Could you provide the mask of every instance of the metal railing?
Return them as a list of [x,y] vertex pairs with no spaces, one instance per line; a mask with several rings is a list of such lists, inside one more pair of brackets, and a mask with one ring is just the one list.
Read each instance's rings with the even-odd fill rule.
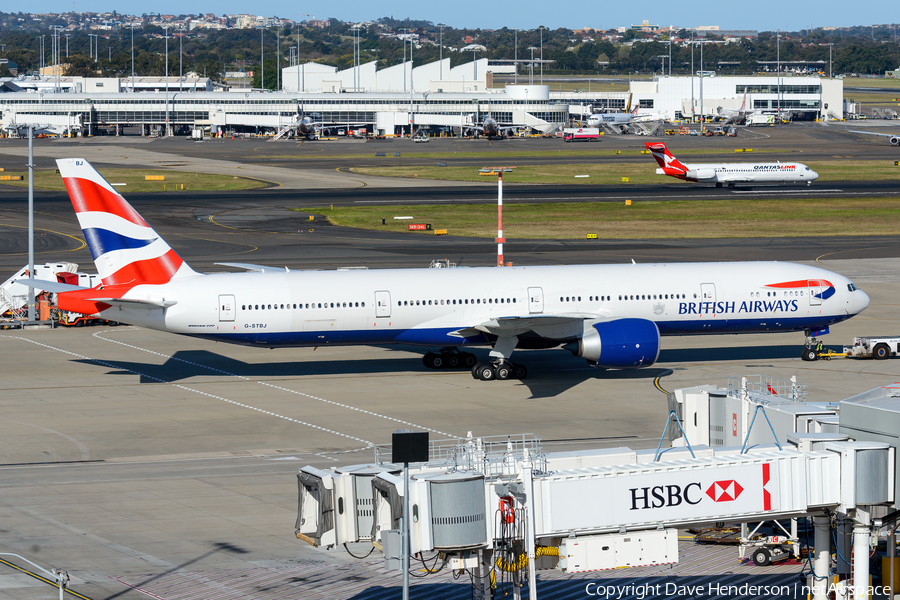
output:
[[[482,473],[486,476],[513,475],[516,471],[516,465],[524,461],[526,456],[532,461],[534,472],[543,473],[547,471],[547,460],[541,444],[541,438],[531,433],[506,436],[498,436],[455,438],[431,441],[429,445],[429,461],[423,465],[428,468],[441,467],[456,471],[469,471]],[[374,446],[376,463],[381,464],[391,464],[392,446],[388,444]]]
[[763,397],[775,397],[785,400],[792,400],[798,402],[805,402],[807,397],[807,385],[797,383],[795,378],[785,380],[765,375],[756,374],[739,377],[727,377],[727,384],[728,395],[740,399],[744,393],[757,395]]

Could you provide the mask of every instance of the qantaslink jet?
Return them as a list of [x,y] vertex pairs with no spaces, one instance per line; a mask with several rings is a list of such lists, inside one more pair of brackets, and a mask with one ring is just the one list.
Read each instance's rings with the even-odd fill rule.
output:
[[655,158],[659,166],[655,173],[674,177],[686,181],[702,183],[714,183],[718,189],[725,184],[731,188],[740,183],[804,183],[808,186],[818,178],[818,174],[802,163],[791,162],[761,163],[732,163],[684,164],[671,154],[665,144],[660,142],[648,142],[644,144]]
[[[484,380],[526,377],[527,367],[510,361],[514,350],[562,347],[597,367],[618,369],[650,366],[658,359],[663,335],[781,332],[817,332],[856,315],[869,305],[869,297],[844,276],[815,267],[774,262],[585,265],[573,266],[307,271],[224,263],[250,272],[204,274],[196,273],[85,159],[64,159],[57,162],[102,282],[93,288],[35,282],[36,286],[56,292],[59,308],[144,327],[216,341],[262,347],[409,344],[442,349],[424,356],[427,367],[470,366],[474,377]],[[467,347],[490,346],[488,362],[478,363]]]

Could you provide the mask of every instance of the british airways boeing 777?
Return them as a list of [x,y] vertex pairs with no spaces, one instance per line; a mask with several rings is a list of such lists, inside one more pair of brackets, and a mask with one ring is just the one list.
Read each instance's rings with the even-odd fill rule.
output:
[[[484,380],[527,376],[525,366],[510,361],[514,349],[563,347],[597,367],[632,368],[651,365],[658,359],[662,335],[816,331],[850,318],[869,306],[869,297],[845,277],[816,267],[772,262],[593,265],[578,266],[326,271],[293,271],[250,265],[233,265],[253,272],[197,274],[86,160],[66,158],[57,162],[103,284],[90,288],[53,284],[60,308],[145,327],[212,340],[265,347],[411,344],[442,349],[425,355],[425,364],[433,368],[456,365],[473,366],[473,375]],[[475,357],[464,348],[490,345],[490,362],[475,365]]]

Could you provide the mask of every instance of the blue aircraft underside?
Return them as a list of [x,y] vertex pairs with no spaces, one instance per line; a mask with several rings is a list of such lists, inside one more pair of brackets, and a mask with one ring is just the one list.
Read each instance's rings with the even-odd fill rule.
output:
[[[451,335],[460,328],[384,329],[366,330],[337,330],[290,332],[271,332],[259,331],[232,333],[190,334],[194,337],[236,344],[290,347],[304,347],[324,345],[362,345],[401,344],[442,347],[447,346],[491,345],[497,336],[485,334],[463,337]],[[773,331],[803,331],[809,329],[820,329],[846,320],[855,315],[847,314],[827,317],[776,317],[745,319],[711,319],[684,321],[656,321],[657,326],[661,335],[733,334],[759,333]],[[520,337],[519,349],[533,349],[553,347],[574,340],[570,339],[551,340],[525,334]]]

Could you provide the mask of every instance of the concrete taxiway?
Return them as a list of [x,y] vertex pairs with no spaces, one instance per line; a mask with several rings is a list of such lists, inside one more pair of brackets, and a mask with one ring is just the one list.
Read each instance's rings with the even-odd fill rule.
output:
[[[519,353],[517,359],[530,367],[527,381],[480,382],[466,372],[428,371],[421,364],[421,348],[337,348],[266,350],[223,345],[124,326],[45,331],[7,331],[0,334],[3,360],[0,477],[1,551],[21,554],[43,565],[67,569],[74,577],[73,589],[90,598],[145,598],[127,585],[157,590],[157,598],[181,598],[152,587],[156,580],[182,572],[204,577],[198,597],[209,597],[220,579],[235,578],[239,572],[264,573],[299,598],[307,589],[291,579],[301,567],[321,571],[341,570],[330,597],[369,598],[366,585],[395,589],[400,577],[390,573],[370,580],[373,562],[356,563],[341,552],[316,551],[292,537],[296,508],[296,469],[304,464],[322,467],[371,461],[371,444],[389,442],[391,431],[405,427],[429,431],[434,438],[536,432],[544,438],[546,450],[620,446],[654,447],[665,423],[667,397],[652,385],[657,376],[665,390],[705,383],[725,384],[725,377],[760,373],[808,384],[810,400],[834,401],[896,380],[897,362],[839,360],[811,363],[799,361],[800,334],[666,338],[659,362],[648,370],[600,373],[562,350]],[[848,275],[872,296],[872,306],[860,316],[833,328],[829,341],[848,342],[853,336],[900,330],[896,302],[900,259],[829,261],[824,266]],[[35,598],[41,584],[10,572],[0,574],[0,598]]]
[[[666,397],[653,383],[667,390],[705,383],[724,385],[726,377],[760,373],[809,385],[809,400],[834,401],[896,380],[900,361],[833,360],[809,363],[799,360],[802,334],[665,338],[659,362],[651,368],[629,372],[595,371],[563,350],[520,352],[516,359],[530,367],[527,381],[480,382],[465,372],[429,371],[421,365],[422,347],[335,348],[266,350],[218,344],[126,326],[0,332],[2,418],[0,422],[0,552],[20,554],[41,565],[69,570],[73,590],[87,599],[191,598],[255,599],[399,597],[399,573],[381,570],[376,554],[359,563],[341,551],[317,551],[294,538],[297,469],[305,463],[323,468],[372,460],[371,445],[389,442],[391,432],[402,427],[427,430],[433,438],[534,432],[543,437],[545,450],[622,446],[655,447],[666,420]],[[425,266],[434,258],[450,258],[466,265],[491,265],[495,249],[491,241],[341,230],[286,209],[346,192],[302,192],[286,189],[248,193],[193,195],[126,195],[146,219],[199,271],[222,270],[213,263],[225,261],[285,265],[293,269],[364,265],[372,268]],[[872,305],[862,315],[834,327],[826,342],[839,347],[856,336],[900,332],[900,243],[896,236],[873,238],[802,237],[766,240],[509,241],[505,253],[518,264],[771,259],[815,263],[848,276],[872,297]],[[681,565],[673,569],[607,573],[620,583],[636,578],[667,582],[797,581],[798,564],[761,569],[738,564],[735,550],[711,554],[683,541]],[[65,194],[37,194],[38,262],[68,260],[92,267]],[[23,192],[4,186],[0,190],[0,270],[9,273],[25,263]],[[49,585],[0,563],[0,600],[57,597]],[[415,582],[413,598],[469,598],[469,587],[445,573]],[[592,574],[565,576],[548,573],[539,582],[559,598],[583,598]],[[253,153],[199,144],[208,160],[253,165]],[[383,202],[416,200],[396,185],[368,198]],[[143,144],[174,162],[182,158],[163,141]],[[465,201],[465,194],[442,192],[432,183],[421,188],[433,201],[439,194]],[[19,145],[2,144],[0,155],[21,156]],[[0,557],[33,571],[28,565],[8,556]],[[95,144],[98,155],[115,147]],[[491,201],[488,191],[472,200]],[[140,161],[164,160],[147,153]],[[521,196],[539,197],[533,188]],[[39,160],[51,165],[48,151]],[[129,164],[117,158],[106,164]]]

